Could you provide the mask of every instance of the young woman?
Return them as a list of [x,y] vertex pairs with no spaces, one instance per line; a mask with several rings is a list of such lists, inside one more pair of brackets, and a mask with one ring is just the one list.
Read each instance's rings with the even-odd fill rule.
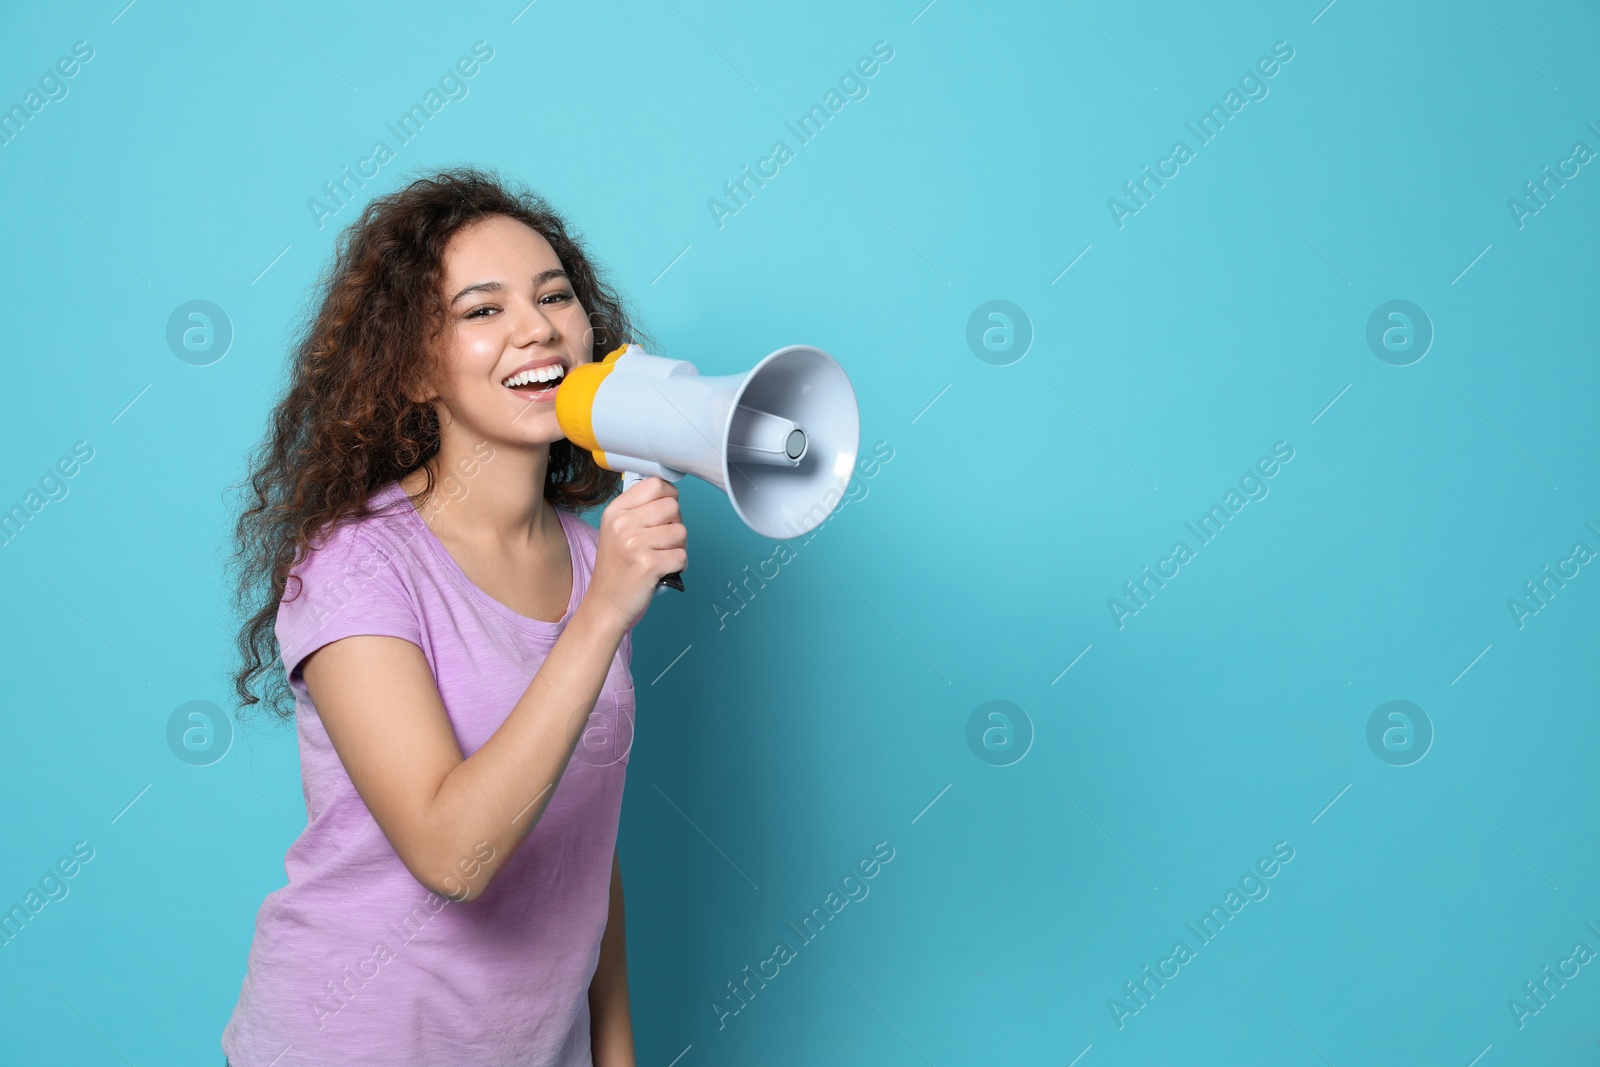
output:
[[236,555],[244,615],[238,695],[296,721],[308,823],[284,858],[288,882],[262,903],[239,999],[221,1041],[231,1067],[319,1065],[633,1065],[617,831],[634,716],[630,631],[648,609],[658,578],[687,566],[686,539],[674,485],[650,478],[611,500],[595,530],[574,513],[610,501],[621,479],[563,438],[552,403],[563,372],[636,338],[626,310],[559,217],[539,197],[472,169],[443,172],[373,202],[341,237],[317,307],[295,351],[291,383],[252,462]]

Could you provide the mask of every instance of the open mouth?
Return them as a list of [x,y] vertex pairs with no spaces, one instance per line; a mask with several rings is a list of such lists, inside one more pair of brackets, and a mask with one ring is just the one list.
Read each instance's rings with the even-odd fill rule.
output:
[[504,380],[501,384],[522,396],[532,399],[547,398],[553,395],[560,383],[564,378],[564,366],[558,363],[519,372]]

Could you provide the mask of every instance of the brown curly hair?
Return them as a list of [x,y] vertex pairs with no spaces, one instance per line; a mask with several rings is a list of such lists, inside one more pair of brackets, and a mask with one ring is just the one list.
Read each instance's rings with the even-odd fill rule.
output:
[[[315,311],[303,320],[294,343],[290,385],[272,413],[267,433],[251,454],[247,481],[231,487],[246,499],[234,532],[235,609],[244,621],[236,642],[240,663],[232,678],[241,709],[263,701],[278,722],[292,721],[294,710],[275,635],[276,614],[293,569],[313,547],[311,539],[339,522],[372,514],[367,501],[375,491],[423,466],[440,448],[438,417],[433,404],[410,401],[442,372],[435,343],[448,316],[441,290],[446,246],[457,231],[482,218],[502,215],[522,222],[543,236],[553,248],[593,326],[592,362],[629,340],[655,348],[634,326],[624,304],[564,221],[540,196],[489,171],[460,166],[432,174],[371,202],[336,241],[334,260],[319,279],[313,299]],[[597,466],[590,453],[563,439],[551,443],[543,497],[557,506],[579,511],[602,505],[618,493],[621,475]],[[432,469],[412,504],[425,500],[435,487]]]

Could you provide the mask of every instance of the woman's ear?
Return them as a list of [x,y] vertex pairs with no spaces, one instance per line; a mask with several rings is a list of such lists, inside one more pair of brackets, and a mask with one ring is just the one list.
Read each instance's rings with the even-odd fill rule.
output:
[[427,405],[439,399],[439,393],[426,373],[413,373],[408,375],[402,383],[402,392],[412,404]]

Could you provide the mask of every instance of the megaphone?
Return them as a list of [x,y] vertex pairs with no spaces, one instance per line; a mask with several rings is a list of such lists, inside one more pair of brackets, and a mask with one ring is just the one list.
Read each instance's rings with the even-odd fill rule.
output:
[[[600,467],[624,473],[624,489],[650,475],[674,482],[691,473],[725,492],[740,520],[761,535],[783,540],[803,535],[825,520],[843,497],[859,451],[859,409],[852,385],[837,360],[817,348],[795,344],[772,352],[747,373],[703,377],[692,363],[648,354],[638,345],[628,342],[598,361],[570,369],[555,395],[555,415],[568,441],[591,452]],[[660,587],[683,589],[677,574],[662,579]]]

